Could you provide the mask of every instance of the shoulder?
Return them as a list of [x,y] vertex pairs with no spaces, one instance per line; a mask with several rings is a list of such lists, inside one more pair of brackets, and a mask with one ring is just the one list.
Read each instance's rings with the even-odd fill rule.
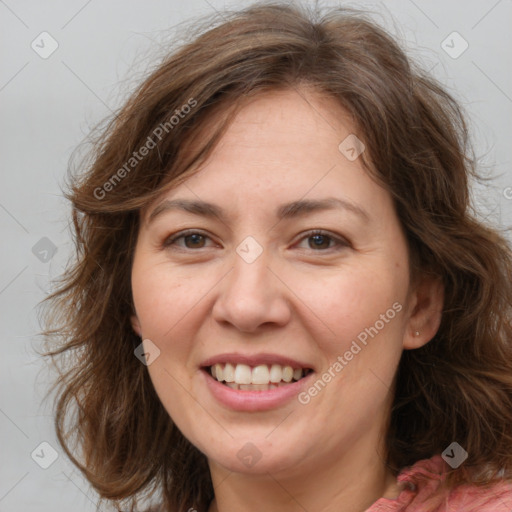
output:
[[481,512],[508,512],[512,511],[512,482],[501,481],[488,486],[462,485],[452,490],[449,495],[449,505],[458,507],[462,510]]
[[429,459],[420,461],[409,469],[401,473],[403,482],[410,482],[416,489],[416,500],[420,503],[432,503],[432,510],[442,512],[450,510],[463,510],[469,512],[510,512],[512,508],[512,482],[503,480],[486,486],[471,484],[463,484],[451,489],[443,487],[445,476],[452,469],[439,454]]
[[440,455],[436,455],[430,459],[422,460],[401,471],[397,478],[398,482],[403,489],[396,500],[382,499],[378,500],[367,512],[446,512],[457,510],[468,512],[512,512],[512,482],[503,480],[487,486],[468,484],[460,485],[454,488],[448,488],[443,485],[446,475],[451,469]]

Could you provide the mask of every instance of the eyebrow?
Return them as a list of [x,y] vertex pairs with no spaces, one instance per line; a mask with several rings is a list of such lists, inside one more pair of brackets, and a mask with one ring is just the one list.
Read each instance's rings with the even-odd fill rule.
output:
[[[299,200],[284,204],[279,207],[276,212],[276,217],[280,220],[293,218],[306,215],[313,212],[337,209],[344,209],[358,216],[366,221],[370,220],[369,214],[361,207],[345,199],[330,197],[318,200]],[[182,211],[210,218],[216,218],[225,223],[226,216],[223,209],[217,205],[200,200],[188,199],[174,199],[172,200],[166,200],[159,204],[149,215],[147,223],[151,223],[155,218],[166,212],[175,210]]]

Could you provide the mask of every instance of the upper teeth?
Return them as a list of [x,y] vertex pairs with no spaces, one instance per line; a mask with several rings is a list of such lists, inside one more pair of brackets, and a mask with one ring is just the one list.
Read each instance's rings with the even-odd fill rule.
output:
[[273,364],[269,366],[265,364],[252,367],[245,364],[238,364],[234,365],[230,363],[223,364],[217,363],[211,367],[211,373],[214,378],[220,382],[224,381],[229,383],[244,384],[261,384],[278,383],[282,381],[289,383],[293,380],[298,380],[302,378],[304,369],[300,368],[295,369],[290,366],[282,366],[277,364]]

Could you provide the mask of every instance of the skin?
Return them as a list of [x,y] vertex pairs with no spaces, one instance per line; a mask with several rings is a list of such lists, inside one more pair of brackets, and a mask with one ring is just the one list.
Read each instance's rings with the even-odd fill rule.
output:
[[[402,350],[418,348],[432,339],[440,324],[443,294],[440,284],[423,276],[413,287],[409,279],[409,250],[389,193],[374,182],[362,168],[361,157],[350,162],[337,147],[355,129],[347,114],[334,100],[306,90],[264,93],[247,102],[208,160],[186,181],[160,198],[143,212],[132,271],[134,305],[133,328],[144,339],[150,339],[161,352],[148,369],[158,396],[181,432],[207,456],[216,493],[209,512],[277,510],[284,512],[300,510],[362,512],[381,497],[396,498],[401,490],[386,465],[383,440],[391,404],[394,379]],[[309,362],[319,376],[350,348],[352,341],[398,301],[402,308],[307,405],[295,399],[270,411],[238,412],[221,405],[211,395],[199,367],[206,358],[223,353],[255,354],[269,352]],[[367,220],[344,208],[314,212],[299,217],[278,221],[274,213],[279,205],[300,199],[318,199],[334,197],[351,201],[367,211]],[[223,221],[177,210],[163,212],[148,223],[150,213],[165,199],[199,199],[217,204],[227,211]],[[245,262],[235,249],[249,235],[263,247],[263,253],[252,263]],[[236,454],[249,441],[262,456],[252,467],[246,467]],[[181,238],[164,247],[165,239],[186,229],[199,230],[206,238]],[[308,230],[323,229],[333,238],[322,238],[318,249]]]

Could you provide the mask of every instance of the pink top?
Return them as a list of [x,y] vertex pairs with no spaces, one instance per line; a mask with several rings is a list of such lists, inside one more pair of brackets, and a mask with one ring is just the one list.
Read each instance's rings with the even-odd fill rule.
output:
[[451,470],[449,466],[439,454],[429,459],[420,460],[413,465],[401,471],[397,478],[399,484],[406,486],[396,499],[381,498],[364,512],[512,512],[512,482],[503,480],[486,489],[478,486],[467,484],[461,485],[453,489],[436,492],[445,478],[445,473]]

